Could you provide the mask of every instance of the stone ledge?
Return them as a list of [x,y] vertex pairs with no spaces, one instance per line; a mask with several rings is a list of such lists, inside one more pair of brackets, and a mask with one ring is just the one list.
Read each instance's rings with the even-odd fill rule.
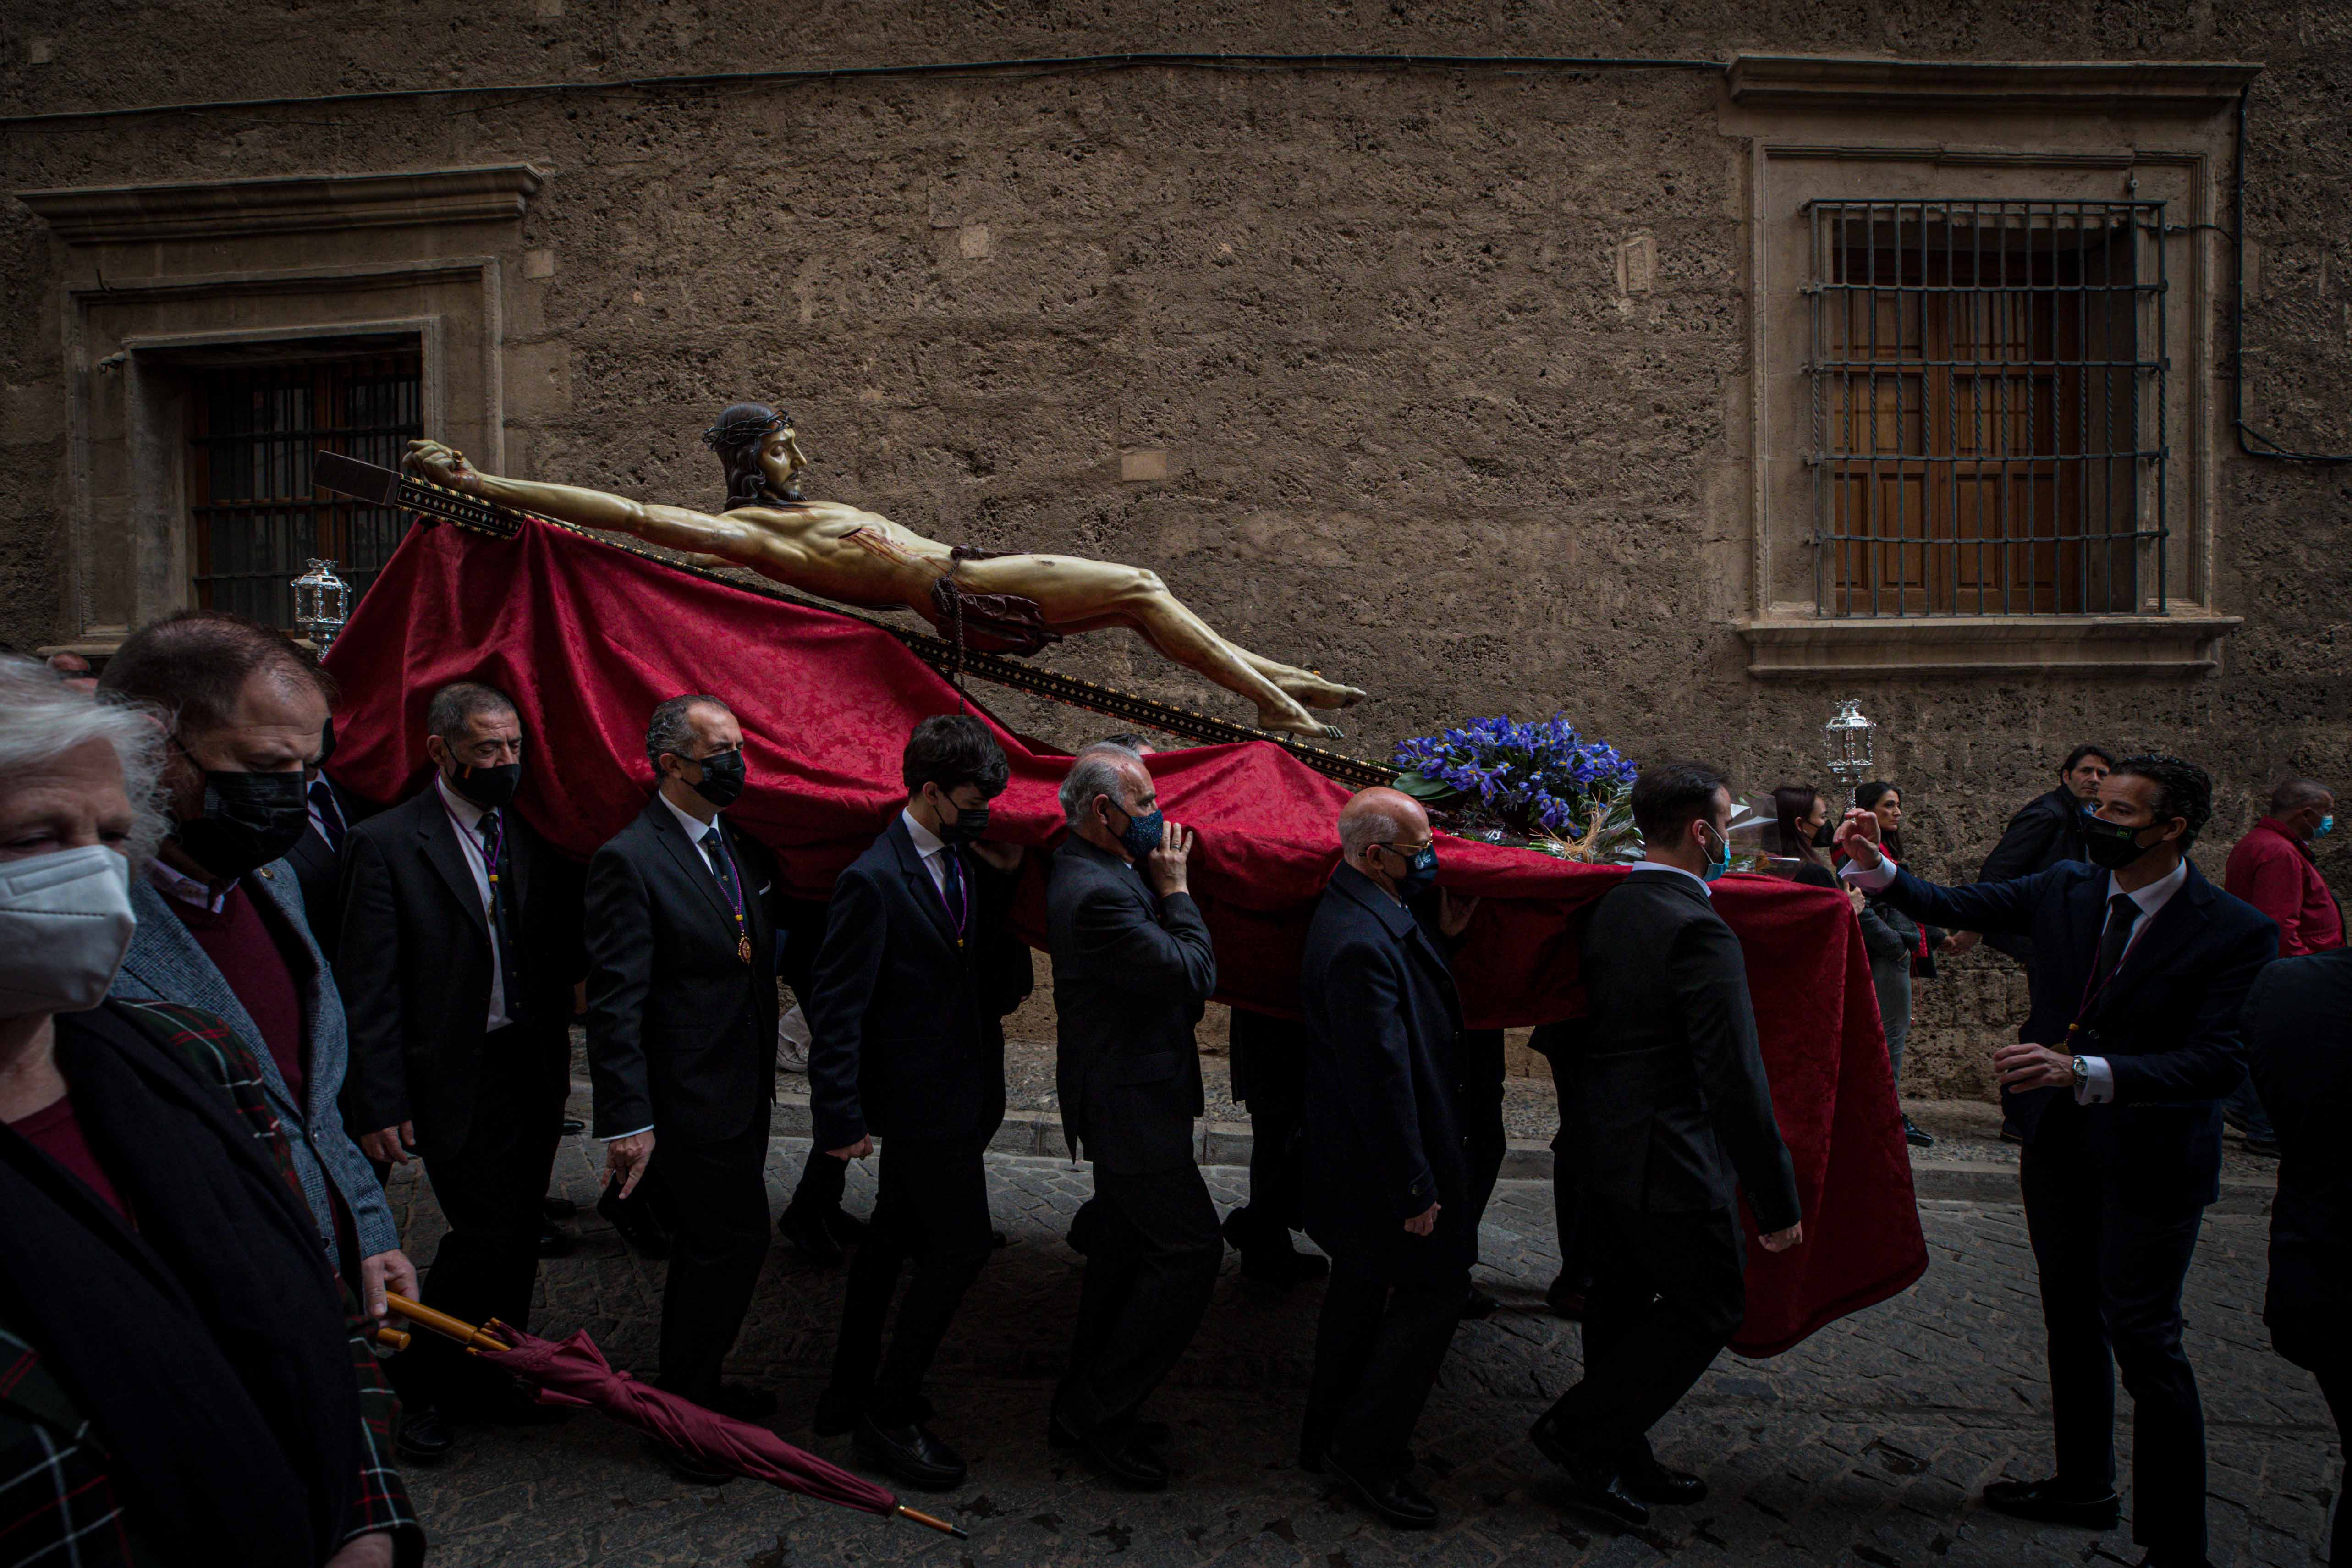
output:
[[2042,674],[2085,676],[2143,674],[2201,677],[2219,668],[2221,640],[2243,624],[2242,618],[2186,609],[2163,616],[1912,616],[1840,620],[1795,616],[1770,616],[1736,624],[1749,650],[1748,674],[1765,679],[1852,674]]
[[2211,61],[1949,61],[1840,57],[1735,54],[1727,78],[1732,100],[1743,106],[1921,110],[1948,104],[1969,110],[2006,109],[2141,110],[2210,113],[2226,109],[2263,68],[2259,64]]
[[545,175],[530,163],[400,173],[303,176],[22,191],[14,194],[69,244],[144,241],[404,225],[429,225],[520,218]]

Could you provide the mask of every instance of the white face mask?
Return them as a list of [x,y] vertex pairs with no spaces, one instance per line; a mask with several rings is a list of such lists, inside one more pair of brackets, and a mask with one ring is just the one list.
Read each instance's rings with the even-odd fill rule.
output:
[[100,844],[0,863],[0,1016],[86,1011],[102,1003],[131,942],[137,923],[130,901],[130,867],[124,856]]

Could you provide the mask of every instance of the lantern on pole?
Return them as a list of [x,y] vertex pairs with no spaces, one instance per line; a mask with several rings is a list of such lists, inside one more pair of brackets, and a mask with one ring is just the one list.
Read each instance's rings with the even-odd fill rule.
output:
[[1874,740],[1877,726],[1859,711],[1858,700],[1843,700],[1822,728],[1829,768],[1849,793],[1869,774],[1874,765]]
[[332,559],[309,559],[307,572],[292,581],[295,603],[295,623],[323,658],[347,622],[351,599],[349,585],[334,574]]

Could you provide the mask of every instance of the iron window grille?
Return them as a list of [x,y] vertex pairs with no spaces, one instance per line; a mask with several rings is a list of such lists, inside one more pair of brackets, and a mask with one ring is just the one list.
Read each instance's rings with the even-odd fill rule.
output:
[[1811,443],[1818,613],[1830,617],[2164,613],[2166,569],[2165,268],[2162,202],[1958,200],[1810,202]]
[[406,442],[423,436],[421,355],[409,353],[352,355],[262,366],[195,370],[190,398],[193,586],[198,605],[228,609],[291,631],[294,608],[291,581],[313,556],[332,559],[358,601],[400,540],[406,519],[395,509],[367,505],[313,486],[314,455],[329,450],[396,468]]

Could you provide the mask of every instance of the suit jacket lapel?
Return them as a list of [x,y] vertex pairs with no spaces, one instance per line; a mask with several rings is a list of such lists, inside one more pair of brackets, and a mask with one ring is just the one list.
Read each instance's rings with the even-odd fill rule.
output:
[[235,1031],[257,1060],[266,1095],[281,1114],[299,1127],[309,1121],[305,1108],[296,1105],[257,1026],[200,945],[173,910],[165,896],[142,878],[132,884],[132,905],[139,924],[121,972],[152,997],[181,1002],[216,1015]]
[[[465,848],[457,840],[458,826],[435,793],[419,815],[417,837],[421,852],[440,877],[478,933],[488,941],[489,931],[479,889],[476,885]],[[427,784],[428,793],[436,787]]]
[[2108,874],[2102,872],[2078,881],[2070,896],[2067,936],[2076,973],[2082,977],[2082,984],[2087,985],[2095,969],[2098,945],[2105,922]]
[[2132,943],[2115,976],[2102,992],[2093,1009],[2094,1017],[2104,1013],[2146,976],[2159,973],[2163,964],[2202,927],[2213,894],[2210,887],[2191,865],[2185,883],[2148,921]]
[[698,845],[688,838],[682,824],[677,821],[667,804],[656,795],[646,807],[646,816],[652,820],[656,834],[687,879],[699,889],[711,908],[721,918],[730,942],[736,935],[735,912],[730,906]]
[[[898,856],[908,887],[909,895],[923,909],[950,947],[955,947],[962,939],[949,913],[941,889],[934,882],[908,831],[901,813],[893,816],[886,831]],[[968,910],[973,889],[967,868],[960,863],[959,868],[967,871],[963,883]],[[951,846],[947,853],[958,853]]]

